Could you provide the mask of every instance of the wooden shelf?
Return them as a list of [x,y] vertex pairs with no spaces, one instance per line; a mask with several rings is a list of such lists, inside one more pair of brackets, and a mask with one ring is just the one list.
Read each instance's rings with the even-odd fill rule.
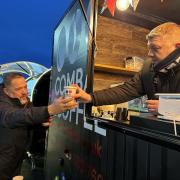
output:
[[97,72],[103,72],[107,73],[120,74],[131,76],[132,76],[136,73],[139,72],[131,69],[130,69],[119,67],[107,65],[99,64],[96,63],[94,66],[94,70]]

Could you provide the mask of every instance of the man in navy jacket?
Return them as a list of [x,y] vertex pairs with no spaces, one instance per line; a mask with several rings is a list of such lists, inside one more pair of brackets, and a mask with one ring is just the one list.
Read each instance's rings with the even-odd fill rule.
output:
[[124,84],[111,88],[100,90],[89,94],[84,91],[76,85],[78,93],[73,97],[78,98],[83,102],[86,103],[91,103],[96,106],[104,105],[121,103],[126,102],[144,95],[148,95],[148,100],[146,101],[147,107],[149,112],[156,114],[158,111],[159,101],[155,95],[157,93],[180,93],[180,25],[172,22],[167,22],[155,27],[147,36],[148,44],[148,58],[145,62],[141,72],[138,73],[132,78],[128,81],[124,82]]
[[33,107],[29,101],[28,96],[27,85],[24,77],[17,73],[8,73],[4,78],[3,85],[0,90],[0,180],[10,180],[15,176],[19,175],[23,158],[26,150],[26,146],[28,143],[28,138],[29,132],[27,128],[35,124],[47,122],[50,116],[58,114],[70,109],[75,108],[77,105],[73,98],[64,99],[60,97],[51,104],[52,105],[47,106],[37,107]]

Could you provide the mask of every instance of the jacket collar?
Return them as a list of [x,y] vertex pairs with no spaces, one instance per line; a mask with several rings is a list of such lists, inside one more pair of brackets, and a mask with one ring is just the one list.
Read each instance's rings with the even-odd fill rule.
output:
[[159,64],[153,66],[154,71],[158,73],[158,72],[161,73],[167,73],[171,70],[179,66],[180,66],[180,48],[177,48],[176,50],[171,53],[162,61],[158,63]]

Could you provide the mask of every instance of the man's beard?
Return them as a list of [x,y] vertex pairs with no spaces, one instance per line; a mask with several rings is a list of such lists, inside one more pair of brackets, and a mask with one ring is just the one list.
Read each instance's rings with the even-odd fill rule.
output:
[[21,104],[23,105],[28,103],[28,98],[27,97],[23,97],[19,99]]

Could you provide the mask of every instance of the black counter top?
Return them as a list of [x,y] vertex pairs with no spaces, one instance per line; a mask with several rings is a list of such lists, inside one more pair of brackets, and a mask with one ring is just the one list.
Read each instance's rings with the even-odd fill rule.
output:
[[175,129],[173,128],[176,128],[177,134],[177,136],[180,135],[180,123],[176,121],[176,125],[174,127],[174,122],[172,120],[168,120],[160,119],[155,116],[151,115],[144,115],[140,116],[132,116],[130,120],[130,125],[134,127],[142,128],[146,128],[147,130],[154,131],[158,133],[170,135],[175,135]]
[[99,118],[93,118],[89,120],[97,120],[98,122],[98,126],[103,127],[101,128],[111,129],[115,131],[118,131],[127,135],[133,136],[143,140],[158,144],[180,151],[180,136],[179,137],[178,135],[180,135],[180,123],[178,121],[176,125],[177,131],[177,136],[175,135],[174,134],[174,126],[173,121],[163,120],[159,119],[154,116],[150,115],[144,115],[140,116],[132,116],[129,121],[124,121],[120,122],[116,121],[112,121]]

